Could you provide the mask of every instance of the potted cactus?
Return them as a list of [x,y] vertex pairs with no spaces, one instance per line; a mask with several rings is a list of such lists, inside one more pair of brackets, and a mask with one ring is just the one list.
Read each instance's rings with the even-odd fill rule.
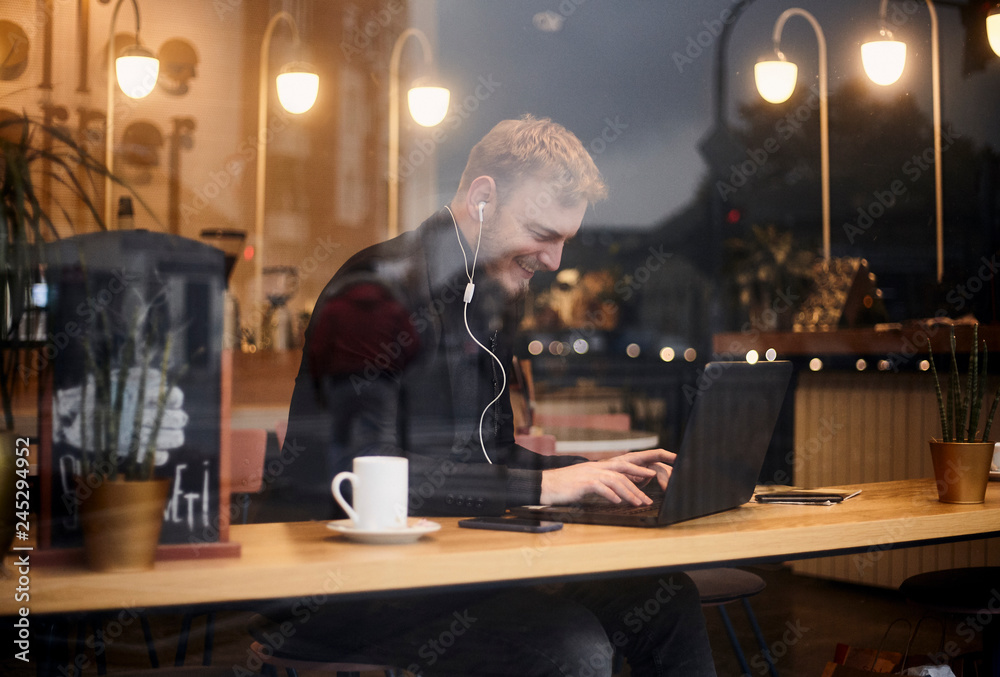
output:
[[975,325],[964,389],[959,372],[954,328],[950,333],[950,349],[951,357],[947,391],[943,391],[930,346],[930,366],[934,381],[941,426],[941,439],[929,441],[940,501],[948,503],[980,503],[984,501],[995,443],[990,438],[992,424],[1000,399],[1000,387],[995,391],[989,405],[987,385],[988,350],[984,340],[980,356],[978,333],[978,325]]

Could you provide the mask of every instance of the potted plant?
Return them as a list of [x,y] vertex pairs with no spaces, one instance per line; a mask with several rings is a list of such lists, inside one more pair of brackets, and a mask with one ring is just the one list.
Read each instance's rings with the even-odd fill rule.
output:
[[[15,441],[13,407],[14,386],[26,349],[42,345],[39,334],[28,330],[26,319],[29,314],[32,286],[41,282],[42,246],[46,240],[58,238],[58,232],[45,208],[35,181],[45,174],[54,183],[65,187],[93,215],[98,227],[104,229],[104,224],[87,191],[88,177],[107,176],[106,168],[60,128],[33,120],[25,115],[0,119],[0,405],[3,417],[3,428],[0,432],[0,481],[5,486],[14,486],[14,451]],[[11,500],[0,506],[0,558],[5,551],[13,532],[15,502]],[[44,325],[32,328],[44,334]]]
[[[108,230],[93,196],[106,177],[132,192],[122,180],[109,172],[105,164],[93,156],[63,128],[21,115],[0,118],[0,363],[0,407],[3,413],[3,429],[0,433],[0,455],[6,460],[13,452],[15,435],[13,405],[15,385],[19,377],[32,372],[23,363],[27,351],[45,347],[48,336],[42,313],[33,308],[32,293],[36,287],[44,289],[45,259],[43,255],[45,242],[59,239],[61,232],[74,232],[78,226],[70,215],[81,208],[98,230]],[[11,506],[0,506],[0,548],[6,540],[7,528],[12,525]],[[64,202],[51,195],[43,196],[38,180],[60,187]],[[0,482],[8,483],[13,461],[9,463],[0,462]],[[52,214],[62,214],[59,228],[53,221]],[[147,210],[146,202],[132,193]]]
[[77,479],[77,499],[88,565],[98,570],[137,570],[153,567],[171,480],[154,478],[156,450],[163,446],[161,429],[166,415],[184,418],[171,424],[172,431],[182,430],[187,418],[177,404],[180,394],[175,387],[185,368],[171,368],[173,332],[161,328],[165,322],[156,299],[150,303],[139,300],[133,306],[126,322],[112,323],[106,308],[97,314],[94,327],[83,333],[84,369],[79,391],[57,393],[57,397],[67,397],[70,409],[78,401],[79,416],[72,420],[76,429],[64,434],[79,440],[82,457],[82,473]]
[[950,332],[951,362],[947,392],[942,390],[929,342],[929,360],[934,380],[942,433],[941,440],[930,440],[930,447],[940,501],[948,503],[983,503],[995,444],[990,438],[992,422],[1000,402],[1000,388],[995,392],[987,414],[982,416],[988,394],[986,390],[988,359],[988,350],[984,340],[982,356],[980,360],[977,323],[973,328],[973,337],[964,389],[959,374],[954,327]]

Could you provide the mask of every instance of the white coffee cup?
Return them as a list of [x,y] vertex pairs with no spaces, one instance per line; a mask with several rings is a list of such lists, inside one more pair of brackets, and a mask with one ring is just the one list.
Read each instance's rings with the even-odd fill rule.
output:
[[[352,472],[346,471],[336,474],[330,487],[334,497],[351,519],[356,529],[368,531],[382,531],[407,528],[408,480],[408,462],[406,458],[387,456],[362,456],[353,459]],[[353,492],[353,506],[341,494],[341,483],[345,480],[351,481]]]

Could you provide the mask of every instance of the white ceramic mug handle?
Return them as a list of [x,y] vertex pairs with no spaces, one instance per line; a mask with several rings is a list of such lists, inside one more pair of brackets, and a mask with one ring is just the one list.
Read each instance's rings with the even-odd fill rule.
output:
[[344,471],[337,474],[332,481],[331,488],[333,494],[336,500],[349,516],[356,527],[360,524],[360,519],[358,514],[343,496],[340,487],[341,483],[345,480],[350,480],[353,488],[357,488],[359,482],[359,478],[355,473],[348,471]]

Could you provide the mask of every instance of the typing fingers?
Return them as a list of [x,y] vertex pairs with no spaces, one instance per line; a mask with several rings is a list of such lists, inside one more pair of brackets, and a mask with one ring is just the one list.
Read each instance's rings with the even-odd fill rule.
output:
[[[582,463],[576,465],[544,471],[542,475],[541,502],[548,504],[563,504],[577,501],[588,495],[597,495],[613,503],[620,503],[624,500],[635,506],[648,504],[650,500],[627,475],[598,463]],[[652,472],[655,476],[655,471],[638,467],[643,473]]]

